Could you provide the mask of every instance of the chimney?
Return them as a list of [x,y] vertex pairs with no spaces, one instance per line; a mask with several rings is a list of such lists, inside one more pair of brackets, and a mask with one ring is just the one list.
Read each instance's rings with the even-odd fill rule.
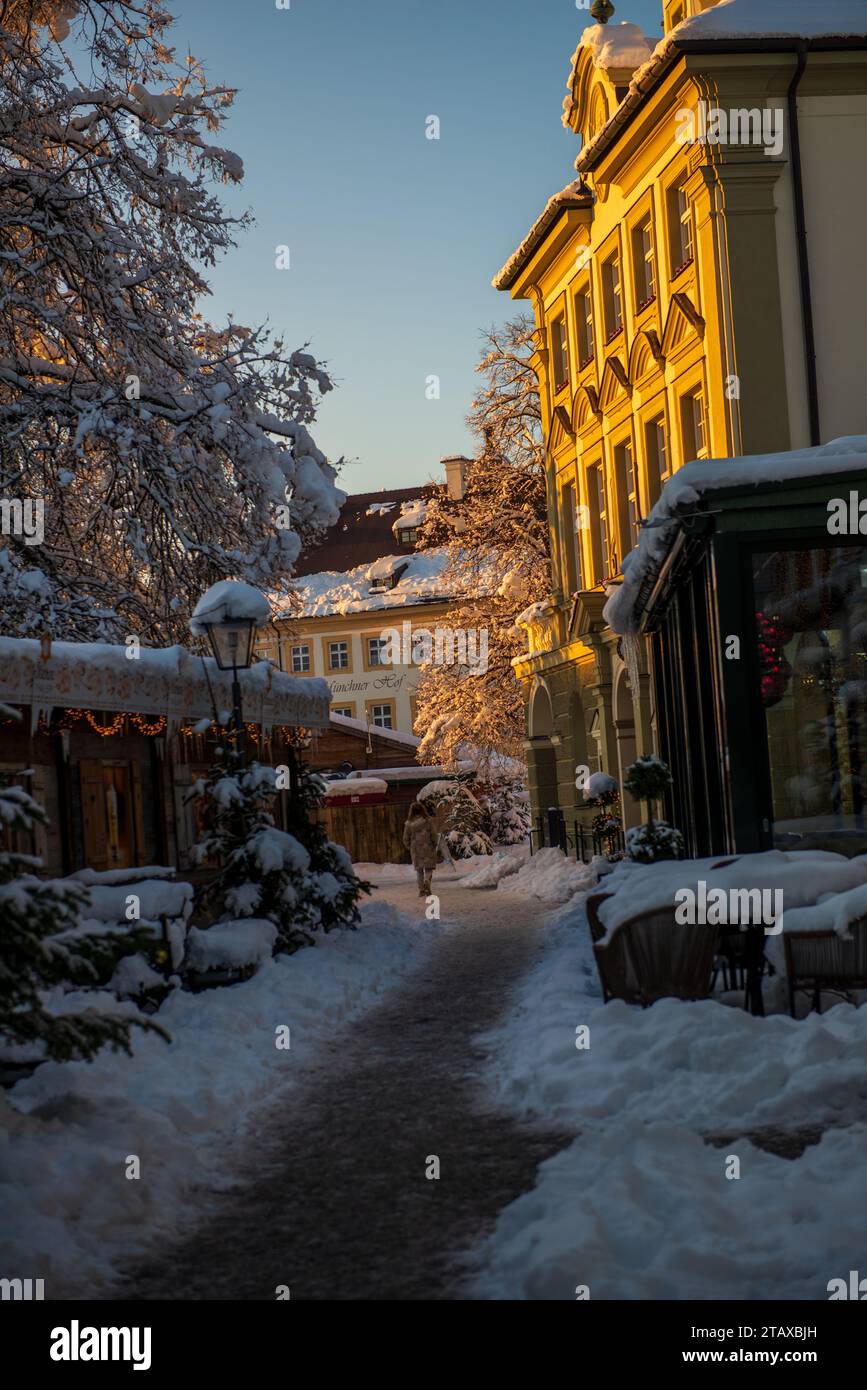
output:
[[465,494],[465,477],[467,465],[472,462],[468,457],[461,455],[444,456],[441,461],[445,469],[448,494],[452,500],[462,500]]

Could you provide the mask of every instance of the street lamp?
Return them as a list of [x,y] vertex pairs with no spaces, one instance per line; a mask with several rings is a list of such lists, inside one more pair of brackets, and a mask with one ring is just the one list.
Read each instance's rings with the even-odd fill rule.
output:
[[246,739],[243,719],[241,689],[238,673],[252,665],[256,631],[270,619],[270,607],[264,596],[251,586],[240,581],[220,581],[209,589],[199,601],[190,620],[190,629],[195,637],[207,636],[218,668],[232,673],[233,720],[236,738],[236,748],[239,758],[243,759]]

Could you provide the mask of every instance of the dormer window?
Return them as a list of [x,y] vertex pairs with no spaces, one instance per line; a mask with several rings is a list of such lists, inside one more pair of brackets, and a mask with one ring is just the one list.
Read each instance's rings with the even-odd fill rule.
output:
[[394,589],[402,576],[409,567],[409,561],[398,562],[394,557],[388,557],[373,563],[367,573],[370,594],[381,594]]

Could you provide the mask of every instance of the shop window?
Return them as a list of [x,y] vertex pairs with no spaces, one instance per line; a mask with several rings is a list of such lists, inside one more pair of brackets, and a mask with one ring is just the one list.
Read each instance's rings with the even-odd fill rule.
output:
[[568,349],[567,330],[565,316],[561,316],[552,321],[551,332],[555,392],[558,393],[568,385],[569,377]]
[[840,848],[848,856],[867,852],[862,784],[867,766],[867,653],[863,635],[867,621],[867,546],[790,549],[753,555],[759,694],[765,718],[771,785],[774,843],[783,848]]

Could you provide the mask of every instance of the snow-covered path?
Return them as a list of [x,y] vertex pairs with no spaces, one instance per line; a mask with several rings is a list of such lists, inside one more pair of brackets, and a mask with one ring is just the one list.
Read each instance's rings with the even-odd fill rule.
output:
[[[488,1231],[503,1208],[533,1185],[538,1164],[561,1148],[570,1136],[527,1128],[485,1104],[481,1077],[487,1058],[473,1037],[496,1023],[508,1008],[511,988],[522,980],[541,952],[541,906],[531,899],[467,889],[437,873],[433,888],[440,896],[444,930],[425,966],[356,1024],[325,1045],[304,1086],[291,1093],[278,1113],[271,1113],[248,1150],[248,1184],[216,1197],[206,1220],[190,1236],[130,1272],[126,1293],[133,1299],[275,1299],[277,1286],[288,1286],[293,1299],[439,1299],[461,1296],[460,1256]],[[379,879],[376,892],[408,915],[423,918],[425,905],[405,878]],[[439,1179],[426,1177],[433,1155],[440,1161]]]

